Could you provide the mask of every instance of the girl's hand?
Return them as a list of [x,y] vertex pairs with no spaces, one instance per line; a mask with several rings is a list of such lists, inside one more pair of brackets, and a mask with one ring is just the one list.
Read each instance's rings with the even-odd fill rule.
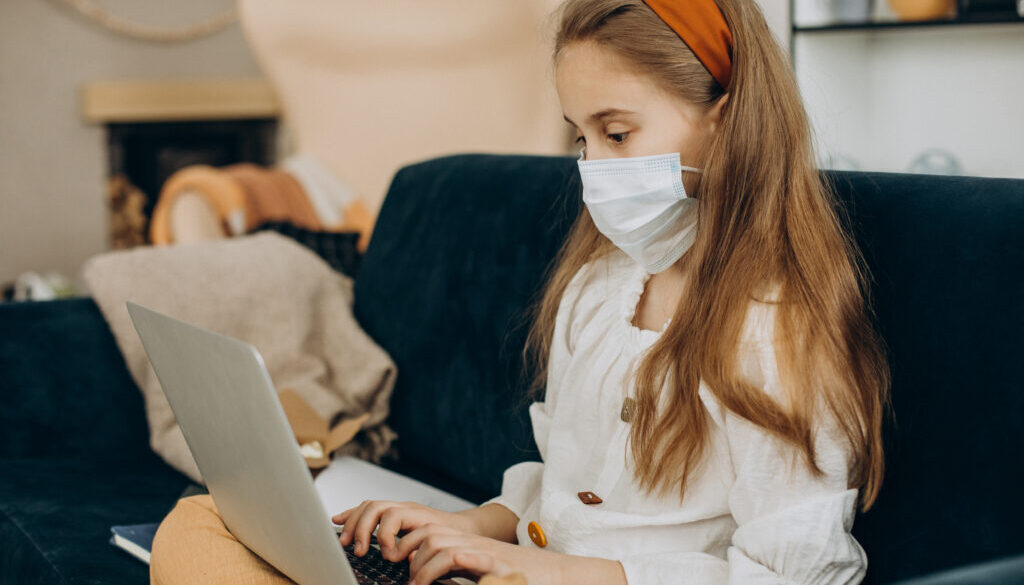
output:
[[512,544],[465,532],[438,524],[425,524],[402,537],[397,546],[396,556],[400,559],[410,555],[410,583],[421,585],[429,584],[445,576],[457,576],[476,577],[486,574],[505,576],[515,573],[521,573],[530,585],[560,585],[569,564],[575,560],[617,564],[613,561],[575,557]]
[[336,524],[344,524],[344,529],[339,535],[339,541],[344,547],[355,541],[354,551],[357,556],[362,556],[369,550],[370,536],[377,528],[377,539],[383,557],[388,560],[397,561],[405,558],[405,554],[396,556],[396,535],[430,524],[445,527],[455,531],[479,534],[478,528],[472,519],[463,515],[445,512],[411,502],[376,501],[368,500],[358,506],[331,517]]

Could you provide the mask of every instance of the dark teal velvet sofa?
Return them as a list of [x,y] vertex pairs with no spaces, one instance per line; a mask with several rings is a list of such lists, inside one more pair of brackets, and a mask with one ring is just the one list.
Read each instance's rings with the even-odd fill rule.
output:
[[[874,276],[873,291],[879,322],[892,359],[894,418],[886,423],[887,477],[876,507],[856,519],[854,531],[870,557],[866,584],[890,584],[909,579],[915,584],[1024,583],[1024,212],[1024,180],[839,172],[830,174]],[[356,315],[367,331],[392,355],[400,369],[389,422],[399,435],[399,457],[386,465],[478,502],[498,492],[503,469],[520,460],[537,457],[528,423],[520,350],[525,334],[525,312],[579,205],[574,159],[463,154],[408,166],[396,174],[356,280]],[[160,520],[189,482],[150,452],[142,401],[104,321],[91,299],[0,305],[0,583],[85,584],[141,584],[147,582],[147,567],[106,543],[111,525]]]

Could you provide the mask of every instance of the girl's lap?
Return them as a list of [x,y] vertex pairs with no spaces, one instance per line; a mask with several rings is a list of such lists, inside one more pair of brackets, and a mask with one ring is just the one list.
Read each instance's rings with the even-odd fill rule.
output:
[[231,535],[220,516],[210,495],[198,495],[181,499],[161,523],[154,538],[150,567],[150,585],[168,585],[202,583],[243,583],[247,585],[294,585],[294,582],[247,548]]

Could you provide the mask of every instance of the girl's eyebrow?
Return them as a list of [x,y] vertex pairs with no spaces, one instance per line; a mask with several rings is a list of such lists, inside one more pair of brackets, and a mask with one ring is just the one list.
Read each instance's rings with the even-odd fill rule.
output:
[[[589,116],[588,120],[592,122],[597,122],[614,115],[626,115],[635,114],[635,112],[618,108],[607,108]],[[578,126],[564,114],[563,115],[563,119],[567,122],[574,126]]]

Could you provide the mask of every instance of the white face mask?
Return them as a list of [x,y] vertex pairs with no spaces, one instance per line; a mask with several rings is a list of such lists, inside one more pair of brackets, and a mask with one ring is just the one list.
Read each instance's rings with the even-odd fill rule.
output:
[[701,173],[701,170],[681,165],[679,153],[631,158],[622,158],[585,161],[582,149],[578,163],[583,187],[583,200],[597,228],[619,248],[652,274],[665,270],[679,259],[692,245],[696,239],[697,201],[687,197],[682,181],[682,171]]

